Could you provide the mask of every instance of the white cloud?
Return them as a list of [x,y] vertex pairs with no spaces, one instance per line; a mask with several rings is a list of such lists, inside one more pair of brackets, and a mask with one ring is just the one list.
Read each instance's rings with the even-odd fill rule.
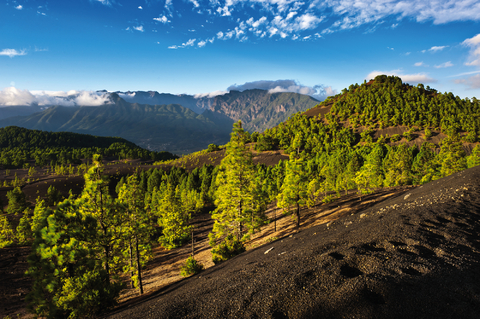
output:
[[28,105],[32,104],[35,98],[28,90],[19,90],[14,87],[4,88],[0,93],[0,106],[7,106],[24,105]]
[[210,43],[210,44],[214,42],[215,38],[213,36],[212,38],[204,40],[202,40],[197,43],[198,47],[200,47],[200,48],[205,46],[206,44]]
[[480,45],[480,34],[477,34],[477,35],[471,38],[469,38],[463,41],[462,44],[470,46],[475,46]]
[[160,22],[164,24],[168,23],[169,22],[170,22],[166,16],[165,15],[157,18],[153,18],[153,20]]
[[414,19],[418,22],[433,21],[434,24],[443,24],[455,21],[464,21],[468,20],[475,21],[480,21],[480,2],[473,0],[449,0],[445,1],[433,0],[424,0],[420,1],[414,0],[323,0],[315,0],[310,4],[310,8],[318,9],[325,8],[330,8],[339,19],[329,28],[333,31],[358,27],[362,25],[382,22],[388,18],[395,17],[400,21],[405,18],[410,19]]
[[219,91],[221,90],[207,93],[194,94],[194,98],[198,99],[201,98],[212,98],[221,95],[227,94],[229,92],[227,91]]
[[21,5],[19,5],[15,7],[15,9],[20,10],[24,9],[23,8],[23,6]]
[[134,27],[132,28],[135,30],[142,32],[144,32],[144,28],[141,24],[140,26]]
[[306,86],[300,84],[294,80],[277,80],[275,81],[264,80],[260,81],[247,82],[241,85],[232,85],[226,90],[230,91],[232,90],[241,91],[253,89],[258,89],[267,90],[271,93],[291,92],[300,94],[309,95],[319,100],[324,100],[327,96],[334,95],[338,92],[330,87],[332,86],[316,85],[312,87]]
[[323,19],[315,16],[311,14],[307,13],[295,19],[296,24],[292,26],[295,31],[312,29],[316,27]]
[[455,83],[459,84],[463,84],[467,86],[468,88],[473,89],[480,89],[480,74],[476,74],[478,75],[472,76],[466,79],[462,79],[454,80]]
[[[309,35],[306,31],[324,35],[338,31],[356,28],[366,25],[366,32],[375,32],[382,24],[384,28],[392,29],[398,28],[403,20],[415,20],[419,22],[431,21],[435,24],[442,24],[454,21],[480,21],[480,2],[475,0],[359,0],[312,0],[308,1],[290,0],[209,0],[202,2],[198,0],[185,0],[193,4],[194,12],[210,15],[207,21],[214,23],[214,19],[221,19],[225,21],[224,17],[228,17],[228,21],[235,23],[229,30],[215,30],[218,39],[227,40],[233,38],[239,41],[245,41],[246,37],[253,35],[258,38],[271,37],[294,39],[301,39]],[[173,20],[173,0],[166,0],[165,7],[168,11],[167,16]],[[439,52],[448,46],[436,46],[422,52]],[[248,15],[248,9],[260,13],[260,19]],[[155,18],[158,22],[166,23],[166,19]],[[241,30],[245,33],[240,34],[237,30]],[[231,33],[233,29],[237,33]]]
[[193,46],[196,40],[197,39],[189,39],[187,42],[182,44],[182,46],[186,47],[187,46]]
[[420,66],[424,66],[425,65],[423,61],[422,62],[418,62],[414,64],[414,66],[419,67]]
[[424,73],[410,74],[404,74],[400,71],[398,70],[395,70],[391,71],[373,71],[367,75],[366,80],[370,80],[375,78],[376,76],[381,75],[397,76],[401,78],[403,82],[413,84],[423,83],[421,84],[429,83],[433,83],[437,82],[437,80],[429,77],[429,76]]
[[196,39],[189,39],[189,40],[181,45],[174,45],[167,47],[170,49],[179,49],[189,47],[194,45],[196,41]]
[[428,50],[428,51],[436,53],[435,52],[441,51],[449,46],[434,46],[429,49]]
[[111,103],[110,96],[108,93],[88,91],[77,91],[73,90],[68,92],[58,91],[35,91],[21,90],[14,87],[9,87],[0,91],[0,106],[30,105],[35,104],[42,106],[58,105],[67,106],[98,106]]
[[141,6],[139,6],[138,9],[143,10],[143,7]]
[[448,62],[443,63],[439,65],[436,65],[433,67],[438,68],[444,68],[451,67],[454,65],[450,62],[452,61],[448,61]]
[[470,52],[469,62],[466,62],[465,65],[470,66],[480,66],[480,34],[478,34],[473,37],[469,38],[462,42],[463,45],[470,47],[471,51]]
[[200,6],[198,2],[199,1],[193,0],[189,0],[189,3],[190,1],[193,5],[195,9],[196,8],[200,7]]
[[2,49],[4,50],[0,51],[0,56],[8,56],[11,58],[17,56],[23,56],[27,54],[26,51],[26,50],[17,51],[16,49]]
[[96,2],[100,2],[102,4],[106,6],[111,6],[116,3],[115,2],[114,0],[95,0]]

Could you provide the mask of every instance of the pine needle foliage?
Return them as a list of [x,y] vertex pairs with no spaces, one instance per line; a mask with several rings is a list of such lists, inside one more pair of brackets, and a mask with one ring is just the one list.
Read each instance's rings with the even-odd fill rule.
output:
[[111,283],[100,259],[96,258],[96,247],[90,243],[95,242],[97,235],[97,221],[93,216],[82,213],[76,204],[67,199],[63,202],[53,211],[47,208],[42,217],[36,232],[31,254],[28,259],[29,267],[27,274],[33,278],[32,288],[26,299],[32,311],[37,315],[49,318],[63,318],[94,317],[103,311],[109,309],[115,305],[122,284],[117,282]]
[[308,204],[308,188],[307,175],[305,171],[303,160],[292,155],[286,164],[285,177],[280,193],[277,197],[277,207],[286,209],[290,212],[292,204],[295,208],[296,227],[300,227],[300,207]]
[[243,235],[254,230],[256,226],[252,221],[252,214],[257,214],[257,203],[259,199],[257,198],[255,185],[256,171],[253,162],[251,152],[246,144],[248,137],[247,133],[243,129],[240,121],[234,124],[230,141],[227,145],[226,150],[226,154],[221,163],[216,179],[215,203],[217,207],[212,216],[215,221],[212,232],[209,235],[211,247],[216,246],[221,239],[231,234],[237,241],[241,240]]
[[152,256],[151,236],[154,232],[154,228],[150,223],[150,219],[145,208],[145,193],[141,187],[136,174],[127,177],[125,183],[119,188],[118,201],[121,206],[125,219],[122,225],[121,239],[123,256],[129,261],[123,268],[125,273],[129,273],[134,286],[138,287],[141,293],[143,293],[142,274],[141,269]]
[[200,273],[204,268],[204,266],[200,263],[192,256],[191,256],[189,257],[188,257],[185,263],[181,268],[180,276],[186,277]]

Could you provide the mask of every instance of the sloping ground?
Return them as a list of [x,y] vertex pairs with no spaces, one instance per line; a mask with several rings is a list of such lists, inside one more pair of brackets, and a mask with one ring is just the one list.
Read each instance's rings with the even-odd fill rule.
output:
[[142,302],[111,314],[111,318],[225,318],[229,317],[290,318],[477,318],[480,312],[480,167],[476,167],[417,188],[395,198],[387,200],[359,213],[282,238],[268,245],[251,250],[200,274],[166,287]]

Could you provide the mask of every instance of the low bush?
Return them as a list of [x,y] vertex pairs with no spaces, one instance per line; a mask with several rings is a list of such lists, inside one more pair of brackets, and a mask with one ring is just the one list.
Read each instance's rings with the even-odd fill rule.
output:
[[212,249],[212,261],[216,264],[229,259],[245,251],[246,250],[244,245],[241,241],[236,238],[230,233],[220,244]]
[[186,260],[185,265],[181,267],[181,273],[180,271],[181,276],[186,277],[196,274],[200,273],[204,268],[204,266],[200,263],[194,259],[195,258],[191,256]]

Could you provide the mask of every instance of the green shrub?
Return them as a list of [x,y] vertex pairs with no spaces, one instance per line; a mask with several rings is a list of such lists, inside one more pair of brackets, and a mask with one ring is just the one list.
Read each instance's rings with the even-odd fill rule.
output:
[[218,151],[220,150],[220,147],[218,145],[214,144],[209,144],[207,150],[208,153]]
[[245,247],[243,243],[231,234],[229,234],[220,244],[212,249],[212,261],[216,264],[229,259],[245,251]]
[[401,136],[399,134],[395,134],[391,136],[390,141],[392,142],[396,142],[400,140],[401,140]]
[[181,276],[186,277],[196,274],[200,273],[204,268],[204,266],[195,260],[194,257],[190,256],[186,261],[184,266],[181,267],[181,273],[180,271]]

